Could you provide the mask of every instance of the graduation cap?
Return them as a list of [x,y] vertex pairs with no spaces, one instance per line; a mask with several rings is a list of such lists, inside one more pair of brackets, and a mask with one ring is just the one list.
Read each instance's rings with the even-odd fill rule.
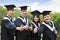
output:
[[49,15],[51,11],[44,11],[43,10],[42,15],[43,13],[42,22],[44,21],[44,16]]
[[29,6],[21,6],[21,8],[20,6],[21,10],[27,10],[27,7]]
[[16,6],[12,4],[13,5],[6,5],[4,6],[8,9],[6,10],[14,10],[14,6],[15,8]]
[[41,13],[37,10],[33,11],[30,13],[34,16],[37,15],[38,17]]
[[49,15],[51,11],[43,11],[43,14],[42,12],[43,16],[48,15]]

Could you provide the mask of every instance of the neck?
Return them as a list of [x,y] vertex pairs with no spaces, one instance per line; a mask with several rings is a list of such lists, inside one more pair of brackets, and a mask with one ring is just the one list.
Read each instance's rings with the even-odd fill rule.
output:
[[45,21],[48,25],[50,22],[51,21],[46,22],[45,20],[44,23]]
[[35,22],[33,23],[37,24],[39,23]]
[[6,16],[11,17],[9,15]]
[[10,17],[11,17],[9,14],[9,12],[7,12],[7,16]]
[[24,20],[24,18],[21,14],[21,18],[23,18]]

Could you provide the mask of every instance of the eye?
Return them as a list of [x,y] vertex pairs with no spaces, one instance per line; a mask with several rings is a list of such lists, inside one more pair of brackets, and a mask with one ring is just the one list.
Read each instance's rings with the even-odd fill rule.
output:
[[45,16],[44,18],[46,18]]
[[48,15],[47,17],[49,17]]

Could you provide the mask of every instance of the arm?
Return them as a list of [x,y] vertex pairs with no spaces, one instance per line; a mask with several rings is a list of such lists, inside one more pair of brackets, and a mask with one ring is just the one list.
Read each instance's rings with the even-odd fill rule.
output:
[[15,29],[19,29],[19,31],[23,31],[24,29],[24,28],[20,19],[16,19],[14,22],[14,23],[16,26],[17,27],[18,25],[18,28]]
[[43,33],[44,31],[44,25],[42,23],[41,27],[40,27],[37,29],[39,33]]
[[16,26],[12,24],[11,24],[9,20],[3,20],[4,27],[6,27],[8,29],[16,29]]

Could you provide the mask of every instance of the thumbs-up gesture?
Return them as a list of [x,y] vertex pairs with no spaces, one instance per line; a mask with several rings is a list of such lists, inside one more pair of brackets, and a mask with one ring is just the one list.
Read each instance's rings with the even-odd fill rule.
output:
[[22,24],[20,27],[16,27],[16,30],[23,31],[24,31],[24,28]]
[[20,31],[24,31],[23,25],[20,26]]
[[34,30],[33,29],[32,24],[31,25],[29,28],[30,31]]
[[28,30],[28,26],[29,27],[27,24],[24,28],[26,29],[24,30]]
[[23,31],[22,27],[23,28],[21,25],[19,29],[21,30],[19,31]]
[[33,32],[34,30],[34,33],[37,33],[38,29],[37,31],[37,28],[34,28]]
[[22,31],[24,31],[24,29],[26,28],[22,27]]

